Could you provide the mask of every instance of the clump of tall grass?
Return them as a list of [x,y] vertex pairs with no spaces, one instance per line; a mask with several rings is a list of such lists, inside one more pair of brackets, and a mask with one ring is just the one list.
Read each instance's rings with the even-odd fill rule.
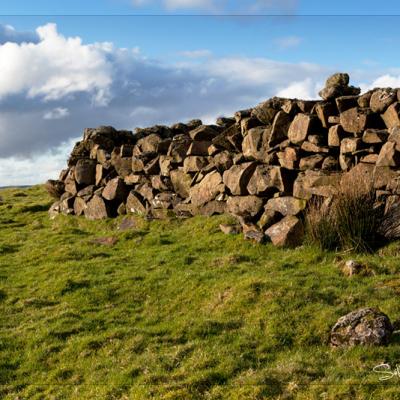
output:
[[358,252],[372,252],[382,240],[378,232],[383,219],[384,207],[376,199],[376,192],[373,183],[373,179],[368,179],[362,175],[355,172],[345,176],[337,186],[335,194],[328,201],[317,200],[311,201],[306,214],[306,222],[309,241],[323,249],[330,250],[348,250]]
[[54,180],[49,180],[44,184],[45,188],[49,195],[55,199],[59,199],[64,192],[64,184],[62,181]]

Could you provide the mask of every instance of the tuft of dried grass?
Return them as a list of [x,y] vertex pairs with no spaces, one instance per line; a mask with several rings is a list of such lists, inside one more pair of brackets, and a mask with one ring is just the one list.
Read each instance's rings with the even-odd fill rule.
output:
[[50,196],[58,200],[64,192],[64,184],[62,181],[54,180],[48,180],[44,185],[46,190]]
[[382,221],[384,212],[383,207],[376,199],[376,193],[372,179],[366,179],[365,175],[355,172],[344,176],[337,188],[336,194],[328,201],[315,200],[310,202],[306,216],[306,221],[308,237],[311,242],[326,250],[345,250],[357,252],[372,252],[380,242],[381,238],[378,232]]

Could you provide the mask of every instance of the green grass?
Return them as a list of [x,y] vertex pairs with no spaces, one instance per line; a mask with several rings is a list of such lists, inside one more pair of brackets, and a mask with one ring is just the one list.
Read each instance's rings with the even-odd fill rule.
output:
[[[41,186],[28,189],[9,189],[0,191],[3,201],[0,212],[0,399],[272,399],[398,399],[398,377],[381,383],[371,368],[380,363],[400,364],[400,341],[396,333],[387,347],[332,350],[327,344],[330,329],[338,317],[359,307],[376,306],[396,320],[400,314],[398,296],[400,292],[399,264],[400,244],[394,243],[372,256],[356,256],[359,261],[368,261],[376,276],[347,278],[341,274],[336,255],[307,246],[292,250],[281,250],[269,245],[257,245],[244,241],[241,236],[226,236],[219,231],[218,225],[229,220],[227,216],[151,222],[136,218],[137,228],[120,233],[116,228],[121,219],[93,222],[77,217],[60,217],[49,221],[47,210],[51,202]],[[113,248],[92,243],[94,238],[114,235],[119,241]]]

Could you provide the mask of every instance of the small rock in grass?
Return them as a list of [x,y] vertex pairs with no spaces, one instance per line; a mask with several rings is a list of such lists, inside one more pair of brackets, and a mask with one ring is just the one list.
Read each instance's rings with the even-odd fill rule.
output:
[[242,231],[241,226],[238,224],[220,224],[219,229],[225,234],[233,235],[238,234]]
[[127,217],[123,219],[119,225],[118,224],[117,230],[124,231],[132,229],[134,229],[137,227],[137,223],[136,222],[133,218]]
[[358,345],[371,345],[375,346],[388,344],[393,331],[393,327],[390,320],[387,315],[376,309],[372,308],[362,308],[341,317],[332,328],[330,336],[330,345],[334,347],[348,347]]
[[113,246],[118,242],[118,239],[114,237],[101,237],[92,240],[91,243],[96,244],[98,244],[112,247]]
[[351,277],[354,275],[361,275],[365,276],[370,275],[374,275],[374,273],[369,266],[358,262],[355,260],[351,259],[347,261],[346,261],[342,267],[342,271],[345,276]]

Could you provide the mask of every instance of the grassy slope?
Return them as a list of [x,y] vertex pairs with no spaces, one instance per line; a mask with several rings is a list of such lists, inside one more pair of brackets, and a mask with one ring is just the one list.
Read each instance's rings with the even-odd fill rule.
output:
[[[46,210],[51,202],[40,186],[29,189],[7,189],[0,192],[5,204],[0,205],[0,369],[1,397],[8,399],[126,399],[364,399],[397,398],[399,380],[395,379],[381,383],[371,368],[384,361],[394,364],[400,361],[400,341],[396,336],[388,347],[333,350],[326,345],[329,329],[339,316],[361,306],[378,306],[393,319],[400,316],[398,297],[400,289],[398,254],[400,245],[395,243],[369,259],[378,274],[374,277],[345,278],[340,274],[334,255],[307,247],[291,250],[280,250],[268,245],[256,245],[243,241],[242,237],[226,236],[219,232],[218,225],[229,217],[198,218],[182,221],[147,222],[137,218],[137,228],[127,232],[116,231],[117,220],[90,222],[82,218],[62,217],[50,222]],[[113,247],[91,244],[93,238],[111,235],[118,237],[120,241]]]

